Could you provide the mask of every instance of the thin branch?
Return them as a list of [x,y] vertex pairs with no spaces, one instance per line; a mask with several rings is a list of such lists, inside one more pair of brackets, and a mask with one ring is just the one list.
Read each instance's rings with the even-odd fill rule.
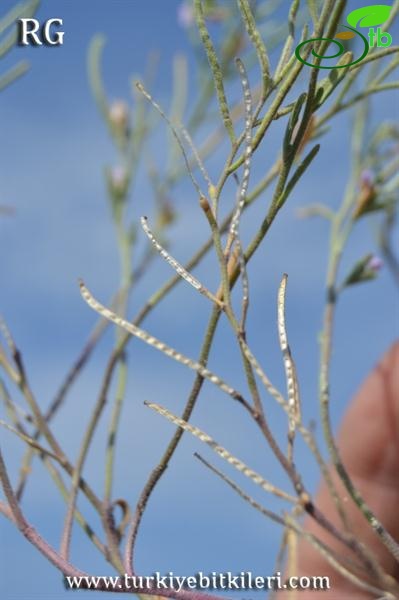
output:
[[183,144],[181,140],[177,130],[166,115],[160,106],[145,89],[141,82],[136,82],[136,87],[152,105],[157,111],[165,121],[169,127],[180,148],[185,164],[186,168],[194,187],[196,191],[200,196],[201,190],[192,172],[188,158]]
[[200,152],[197,149],[192,138],[186,128],[181,124],[180,127],[182,134],[190,148],[192,152],[195,161],[202,175],[208,186],[208,190],[213,187],[213,185],[209,175],[203,163]]

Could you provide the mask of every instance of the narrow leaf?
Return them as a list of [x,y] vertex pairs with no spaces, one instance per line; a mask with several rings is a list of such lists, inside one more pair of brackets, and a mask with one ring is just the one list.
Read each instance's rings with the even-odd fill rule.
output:
[[305,172],[312,162],[315,157],[318,153],[320,149],[320,144],[316,144],[300,164],[297,168],[294,174],[289,181],[281,196],[278,200],[278,204],[283,205],[290,194],[301,177]]
[[212,72],[220,110],[224,125],[233,144],[235,140],[235,137],[233,125],[229,110],[224,88],[223,79],[223,74],[213,44],[206,26],[202,4],[202,0],[194,0],[194,5],[197,24],[202,42],[205,49]]
[[271,81],[269,60],[266,47],[264,43],[261,35],[256,25],[256,22],[248,0],[238,0],[238,5],[242,15],[243,20],[245,24],[247,32],[256,51],[262,74],[262,98],[265,98],[269,89]]

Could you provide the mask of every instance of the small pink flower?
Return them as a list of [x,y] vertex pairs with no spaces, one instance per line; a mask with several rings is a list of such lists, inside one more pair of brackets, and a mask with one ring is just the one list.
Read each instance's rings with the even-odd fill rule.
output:
[[122,193],[125,191],[127,182],[127,173],[125,168],[119,165],[112,167],[110,174],[110,178],[112,189],[117,193]]
[[367,268],[372,271],[376,273],[381,270],[384,264],[382,260],[377,256],[373,255],[370,259],[367,265]]
[[111,105],[109,111],[109,118],[112,124],[116,129],[124,131],[127,127],[129,118],[129,110],[127,104],[122,100],[115,100]]
[[373,171],[370,169],[364,169],[361,174],[360,177],[360,182],[361,186],[373,187],[372,186],[373,184],[375,179],[375,175]]
[[183,1],[179,6],[177,12],[177,19],[180,26],[187,29],[193,25],[194,21],[194,12],[192,7],[187,2]]

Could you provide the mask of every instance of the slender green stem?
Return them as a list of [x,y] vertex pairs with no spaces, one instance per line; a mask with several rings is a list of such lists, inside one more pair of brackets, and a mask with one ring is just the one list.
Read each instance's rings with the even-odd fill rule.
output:
[[[163,455],[158,464],[151,473],[140,495],[131,524],[128,531],[127,535],[124,558],[124,566],[127,573],[133,573],[134,569],[134,554],[135,544],[137,537],[143,514],[153,490],[164,473],[178,445],[183,434],[183,429],[177,428]],[[211,314],[200,353],[199,362],[206,367],[214,336],[221,313],[221,309],[215,305],[212,310]],[[188,422],[195,406],[204,381],[203,376],[197,375],[194,382],[181,418]]]
[[399,561],[399,545],[386,530],[369,507],[355,486],[341,459],[335,440],[332,428],[330,412],[330,368],[334,320],[339,291],[337,279],[341,258],[354,223],[350,216],[353,205],[356,200],[355,184],[359,174],[361,162],[366,107],[361,107],[357,112],[353,137],[353,144],[354,166],[348,188],[341,206],[332,222],[330,242],[330,254],[326,282],[326,303],[324,313],[320,353],[320,404],[321,418],[324,435],[333,464],[338,474],[350,495],[375,532],[393,556]]

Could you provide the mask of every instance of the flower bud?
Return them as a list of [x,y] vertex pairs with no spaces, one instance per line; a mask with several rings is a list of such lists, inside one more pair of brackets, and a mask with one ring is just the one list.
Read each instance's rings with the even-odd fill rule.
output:
[[158,220],[157,224],[160,229],[162,229],[167,226],[174,222],[175,218],[175,213],[171,205],[166,201],[162,206],[159,212],[158,216]]
[[355,208],[353,218],[357,219],[364,214],[371,211],[374,207],[374,203],[376,199],[376,191],[374,183],[374,176],[373,172],[367,169],[362,172],[360,180],[360,189],[359,194]]
[[124,196],[126,192],[128,183],[128,175],[125,168],[119,165],[118,165],[109,170],[109,181],[110,191],[113,197],[119,198]]
[[125,135],[128,130],[129,120],[129,109],[126,103],[122,100],[115,100],[111,105],[109,109],[109,119],[111,124],[117,133]]
[[352,285],[375,279],[379,271],[383,265],[383,261],[377,256],[372,254],[368,254],[356,263],[343,283],[342,288]]
[[373,255],[370,259],[367,265],[367,269],[375,273],[376,273],[381,270],[384,264],[382,260],[382,259],[375,255]]

